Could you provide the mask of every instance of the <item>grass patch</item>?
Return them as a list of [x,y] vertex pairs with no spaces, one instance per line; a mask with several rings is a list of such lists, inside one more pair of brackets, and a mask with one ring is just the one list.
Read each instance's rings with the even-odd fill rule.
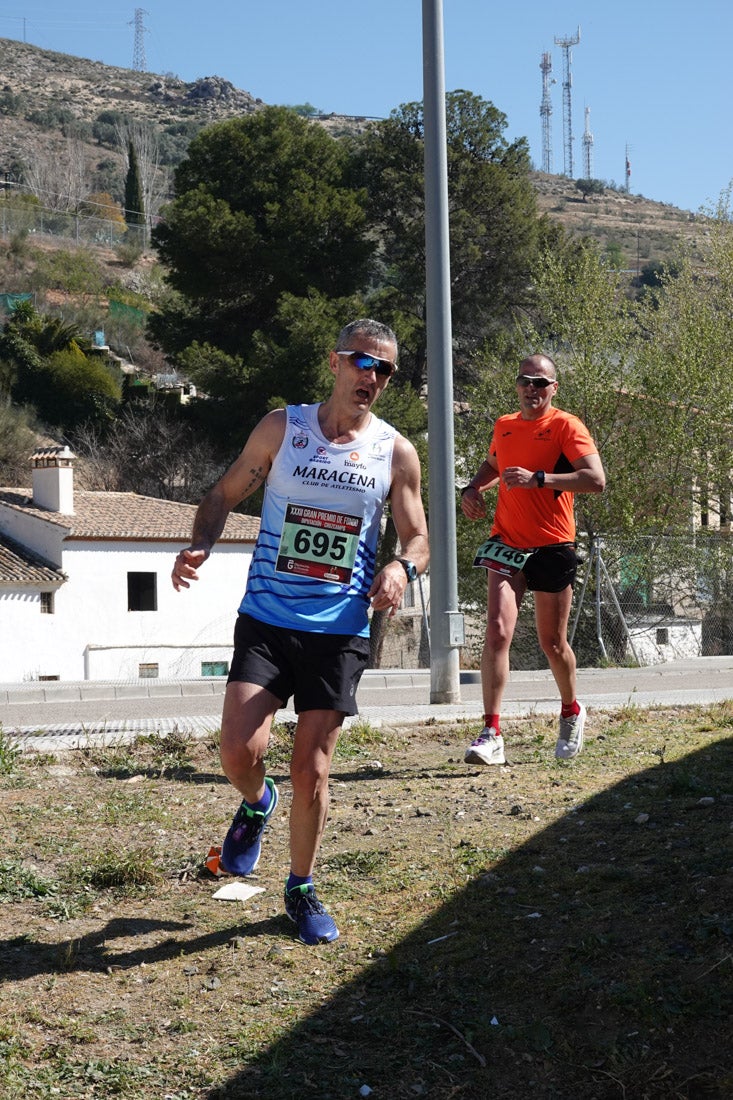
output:
[[20,862],[2,861],[0,865],[0,902],[4,901],[31,898],[44,898],[57,892],[59,884],[54,880],[40,875],[35,868],[26,866]]
[[730,909],[731,746],[728,706],[648,711],[635,707],[589,717],[585,751],[573,764],[554,763],[554,726],[544,717],[504,722],[508,767],[468,768],[461,759],[469,729],[461,722],[383,731],[360,721],[343,732],[343,752],[334,756],[331,809],[315,874],[318,891],[342,930],[338,942],[309,949],[297,942],[282,909],[282,883],[288,867],[290,726],[276,726],[267,762],[282,797],[264,836],[255,882],[266,890],[245,902],[217,902],[212,896],[221,884],[201,869],[210,845],[220,843],[238,798],[221,776],[214,743],[165,737],[140,739],[123,750],[70,751],[45,764],[24,753],[0,782],[3,827],[11,857],[0,864],[0,1096],[13,1100],[30,1096],[280,1100],[292,1096],[344,1100],[368,1086],[376,1097],[474,1100],[581,1097],[585,1100],[723,1100],[733,1093],[733,1065],[728,1038],[733,949]]
[[0,724],[0,775],[5,776],[12,775],[16,770],[21,753],[21,750],[12,743],[4,732]]
[[384,735],[382,730],[374,726],[366,719],[359,718],[343,729],[339,738],[334,755],[336,759],[349,760],[355,759],[367,755],[377,747],[384,744]]
[[191,734],[175,729],[163,735],[155,734],[140,737],[140,746],[146,746],[150,749],[153,768],[157,770],[159,775],[180,773],[185,770],[191,768],[190,753],[193,740]]
[[150,885],[160,880],[162,874],[148,847],[129,850],[122,849],[108,849],[101,852],[95,857],[91,864],[80,869],[77,876],[81,882],[98,890],[104,890],[112,888],[125,889]]

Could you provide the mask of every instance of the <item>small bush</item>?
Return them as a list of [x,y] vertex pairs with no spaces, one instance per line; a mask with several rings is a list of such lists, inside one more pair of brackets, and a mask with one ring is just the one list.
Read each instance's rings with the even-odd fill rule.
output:
[[152,884],[160,879],[161,875],[148,848],[124,851],[110,849],[100,852],[92,864],[82,870],[80,877],[86,884],[96,889],[125,888]]
[[118,261],[124,266],[129,268],[133,268],[141,258],[143,250],[138,239],[130,241],[121,241],[114,249],[115,255]]
[[21,754],[21,750],[14,745],[8,738],[0,725],[0,775],[11,775],[16,769],[18,760]]

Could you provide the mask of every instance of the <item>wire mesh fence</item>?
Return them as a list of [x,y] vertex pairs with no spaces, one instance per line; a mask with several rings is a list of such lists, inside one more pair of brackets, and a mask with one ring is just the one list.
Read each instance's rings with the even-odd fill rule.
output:
[[[702,530],[688,536],[598,537],[578,544],[581,562],[574,591],[569,633],[580,667],[607,665],[647,665],[685,657],[712,656],[733,653],[733,545],[727,532]],[[465,668],[479,667],[485,619],[486,581],[484,569],[473,569],[461,576],[460,593],[462,609],[466,618],[466,645],[461,656]],[[511,668],[522,670],[547,668],[547,661],[537,642],[532,598],[528,595],[523,602],[511,652]]]
[[149,230],[146,225],[126,225],[121,222],[72,212],[55,211],[28,204],[16,204],[0,201],[0,238],[12,238],[19,234],[59,238],[77,245],[105,247],[115,247],[122,244],[134,246],[141,250],[147,246]]

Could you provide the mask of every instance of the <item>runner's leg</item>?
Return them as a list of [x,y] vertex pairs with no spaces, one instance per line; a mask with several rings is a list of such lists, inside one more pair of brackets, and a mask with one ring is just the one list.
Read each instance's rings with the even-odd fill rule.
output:
[[262,686],[240,682],[230,682],[226,688],[222,718],[220,756],[223,770],[230,782],[249,804],[255,804],[263,796],[265,771],[264,758],[269,741],[272,719],[282,702]]
[[312,873],[327,818],[329,799],[328,781],[331,761],[341,729],[344,716],[342,712],[329,710],[310,710],[299,713],[291,762],[291,776],[293,795],[290,819],[291,872],[304,877]]
[[526,589],[526,580],[521,572],[510,578],[491,570],[487,570],[488,585],[486,630],[481,665],[483,704],[485,714],[499,714],[501,709],[501,702],[508,678],[510,665],[509,654],[521,602]]
[[559,690],[563,704],[574,703],[576,696],[576,662],[575,655],[567,639],[567,630],[572,601],[573,587],[569,585],[560,592],[534,592],[536,626],[538,639],[542,649],[546,656]]

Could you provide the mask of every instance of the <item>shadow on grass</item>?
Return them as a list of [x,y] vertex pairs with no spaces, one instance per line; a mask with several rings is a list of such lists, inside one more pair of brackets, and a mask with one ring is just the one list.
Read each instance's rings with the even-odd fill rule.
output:
[[[238,923],[213,932],[185,939],[179,934],[188,932],[194,926],[188,921],[171,921],[143,918],[115,918],[95,932],[77,938],[56,942],[28,941],[22,934],[14,939],[0,942],[0,982],[13,981],[54,974],[66,970],[97,972],[101,973],[113,970],[124,970],[179,958],[184,954],[194,956],[215,948],[225,947],[236,937],[240,939],[281,933],[285,921],[284,917],[273,917],[250,923],[244,928]],[[114,947],[114,941],[133,939],[134,947]],[[171,938],[160,942],[160,932],[172,932]],[[142,942],[147,935],[155,941],[148,944]]]
[[159,768],[138,766],[132,764],[128,766],[120,766],[98,769],[97,773],[100,778],[116,781],[128,780],[134,777],[150,780],[158,780],[163,779],[173,782],[178,782],[196,785],[228,785],[228,779],[220,772],[213,772],[203,771],[191,765]]
[[346,1098],[372,1094],[375,1100],[423,1097],[467,1100],[553,1098],[588,1100],[733,1097],[733,1074],[730,1037],[732,953],[730,911],[732,880],[730,783],[733,741],[718,742],[675,763],[661,763],[590,799],[457,893],[384,958],[376,960],[318,1011],[301,1021],[208,1097],[279,1099],[290,1097]]

